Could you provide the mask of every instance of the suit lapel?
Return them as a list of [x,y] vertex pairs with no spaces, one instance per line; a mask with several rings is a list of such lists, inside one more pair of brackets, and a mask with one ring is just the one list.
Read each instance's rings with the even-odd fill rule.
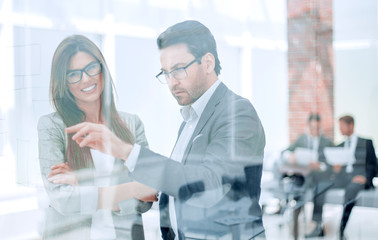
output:
[[356,161],[361,160],[365,160],[366,154],[366,140],[362,138],[358,137],[357,139],[357,143],[355,149],[355,155]]
[[320,135],[319,140],[319,145],[317,150],[319,151],[319,150],[324,148],[325,146],[326,148],[326,142],[327,144],[326,138],[324,136]]
[[192,146],[193,140],[202,130],[210,118],[213,114],[217,105],[218,105],[220,101],[225,94],[228,89],[222,82],[220,84],[215,91],[210,99],[201,115],[196,127],[190,139],[187,147],[186,148],[183,158],[182,163],[185,164],[187,159],[188,154]]
[[363,146],[364,144],[362,143],[364,143],[362,138],[358,137],[357,136],[357,141],[356,148],[359,147]]

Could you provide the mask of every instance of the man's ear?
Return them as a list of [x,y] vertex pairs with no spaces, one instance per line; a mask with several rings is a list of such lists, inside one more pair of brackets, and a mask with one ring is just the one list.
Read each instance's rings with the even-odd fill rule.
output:
[[210,53],[207,53],[202,57],[201,62],[203,65],[204,69],[206,73],[210,73],[214,71],[215,67],[215,59],[214,55]]

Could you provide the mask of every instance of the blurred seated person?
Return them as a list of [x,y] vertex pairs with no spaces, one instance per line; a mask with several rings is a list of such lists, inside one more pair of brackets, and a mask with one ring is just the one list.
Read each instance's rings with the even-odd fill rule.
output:
[[307,123],[307,127],[306,133],[301,135],[298,139],[282,152],[282,160],[280,172],[284,174],[297,174],[308,175],[311,171],[316,170],[325,170],[326,166],[325,161],[323,150],[326,147],[333,146],[333,142],[321,134],[321,118],[319,114],[315,113],[309,115]]
[[[337,146],[351,150],[354,157],[353,162],[349,162],[345,165],[334,165],[323,172],[314,172],[314,180],[318,182],[323,181],[333,181],[333,188],[341,188],[345,189],[343,214],[341,219],[340,228],[340,239],[344,239],[344,231],[350,214],[355,203],[356,196],[361,190],[373,187],[372,180],[376,174],[377,162],[375,151],[372,140],[359,137],[354,133],[354,117],[347,115],[339,118],[339,123],[340,131],[345,138],[344,142]],[[324,230],[322,224],[322,206],[323,208],[325,194],[324,193],[314,198],[313,222],[316,221],[316,227],[312,233],[305,237],[315,237],[324,235]]]

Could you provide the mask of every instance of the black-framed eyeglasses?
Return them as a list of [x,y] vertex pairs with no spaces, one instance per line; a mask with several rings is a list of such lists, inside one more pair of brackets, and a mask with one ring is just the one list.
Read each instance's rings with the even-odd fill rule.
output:
[[166,84],[168,83],[170,79],[170,75],[177,80],[182,80],[186,78],[187,76],[187,74],[186,69],[194,63],[197,62],[200,64],[201,64],[201,60],[200,62],[201,57],[197,57],[192,61],[186,65],[187,66],[177,68],[169,72],[167,72],[161,71],[158,75],[157,73],[156,77],[161,83]]
[[89,76],[95,76],[101,73],[102,71],[102,64],[99,62],[92,62],[90,63],[82,69],[78,69],[72,70],[67,71],[66,77],[69,84],[73,84],[79,82],[82,78],[83,72],[84,72]]

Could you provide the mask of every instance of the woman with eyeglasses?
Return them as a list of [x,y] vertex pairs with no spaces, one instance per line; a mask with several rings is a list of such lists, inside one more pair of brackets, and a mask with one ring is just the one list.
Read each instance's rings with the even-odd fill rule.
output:
[[[63,40],[56,49],[53,57],[50,84],[50,98],[56,112],[41,117],[38,122],[39,152],[40,165],[43,182],[49,198],[49,206],[46,212],[46,223],[44,227],[43,239],[130,239],[130,231],[135,239],[144,239],[143,230],[140,214],[150,209],[152,202],[156,200],[154,190],[133,181],[125,174],[125,167],[123,161],[89,148],[81,148],[71,139],[71,135],[65,133],[65,128],[81,122],[88,122],[104,124],[112,130],[122,141],[148,146],[141,120],[135,115],[117,111],[115,106],[113,92],[113,82],[103,55],[97,46],[86,37],[79,35],[73,35]],[[134,223],[132,232],[130,230],[132,223]],[[135,226],[136,221],[141,224]]]

